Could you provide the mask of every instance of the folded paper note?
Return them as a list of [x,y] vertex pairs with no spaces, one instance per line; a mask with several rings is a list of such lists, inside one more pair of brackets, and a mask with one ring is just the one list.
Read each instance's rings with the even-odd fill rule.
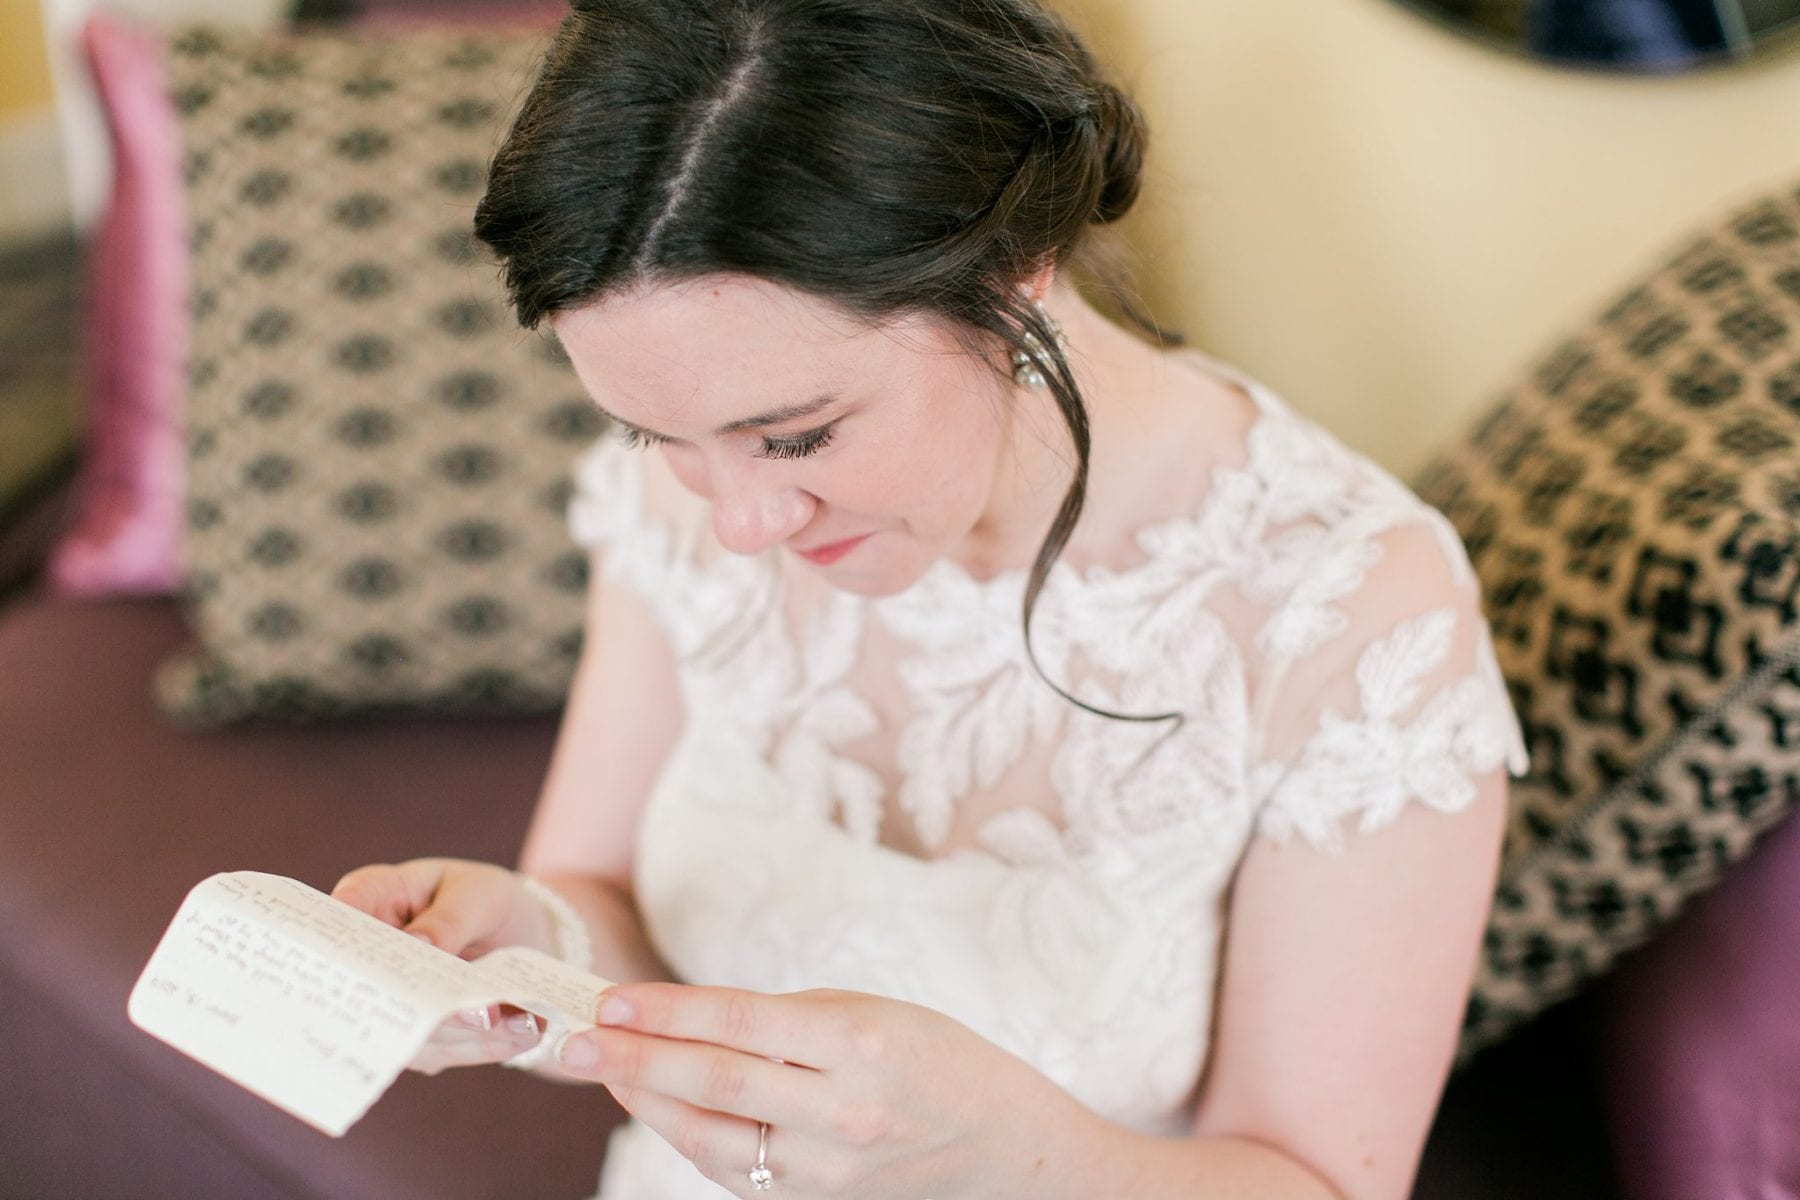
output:
[[254,871],[212,875],[189,892],[130,995],[127,1009],[134,1024],[331,1136],[341,1136],[393,1082],[440,1023],[457,1011],[504,1003],[535,1013],[546,1021],[546,1039],[591,1026],[599,997],[610,984],[531,948],[507,947],[466,962],[295,880]]

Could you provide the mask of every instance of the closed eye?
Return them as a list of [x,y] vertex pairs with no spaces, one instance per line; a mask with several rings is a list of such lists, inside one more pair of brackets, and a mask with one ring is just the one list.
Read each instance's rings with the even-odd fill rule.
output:
[[613,425],[620,440],[628,447],[635,449],[644,449],[650,446],[665,444],[671,440],[661,435],[618,422]]
[[821,450],[831,442],[835,427],[835,422],[817,429],[785,437],[764,436],[757,456],[766,459],[795,459],[807,457]]
[[[756,457],[776,460],[804,458],[818,452],[831,443],[836,422],[814,430],[781,437],[763,436],[761,446],[756,452]],[[641,449],[668,444],[674,439],[616,421],[614,428],[619,439],[630,448]]]

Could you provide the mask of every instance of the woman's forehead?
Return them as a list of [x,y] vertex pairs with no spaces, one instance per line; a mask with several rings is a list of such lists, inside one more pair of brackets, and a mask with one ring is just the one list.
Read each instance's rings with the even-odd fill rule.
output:
[[635,290],[556,315],[551,324],[587,388],[601,408],[631,424],[650,429],[691,422],[719,425],[831,395],[859,392],[878,379],[892,384],[919,371],[921,353],[963,352],[961,346],[934,322],[915,317],[877,325],[797,289],[745,276],[710,276]]
[[840,339],[869,331],[871,323],[857,317],[843,306],[786,285],[748,275],[722,274],[639,286],[555,315],[551,322],[560,337],[628,337],[652,329],[674,334],[697,324],[714,337],[731,334],[740,326],[761,332],[765,336],[803,340]]
[[839,360],[867,365],[907,353],[937,353],[964,348],[945,320],[915,313],[877,322],[853,313],[841,305],[779,283],[742,275],[715,275],[639,288],[553,315],[550,326],[579,369],[584,359],[605,360],[609,372],[670,371],[684,364],[718,370],[734,366],[787,373],[830,368]]

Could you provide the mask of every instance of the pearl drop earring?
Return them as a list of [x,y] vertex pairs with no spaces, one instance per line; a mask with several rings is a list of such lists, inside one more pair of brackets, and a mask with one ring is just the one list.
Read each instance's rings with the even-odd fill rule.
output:
[[[1039,365],[1046,352],[1041,339],[1033,332],[1027,330],[1022,335],[1023,346],[1011,353],[1012,377],[1017,385],[1036,390],[1048,387],[1048,380]],[[1035,300],[1031,301],[1041,321],[1051,334],[1058,349],[1066,351],[1068,343],[1061,326],[1047,312],[1040,301]]]

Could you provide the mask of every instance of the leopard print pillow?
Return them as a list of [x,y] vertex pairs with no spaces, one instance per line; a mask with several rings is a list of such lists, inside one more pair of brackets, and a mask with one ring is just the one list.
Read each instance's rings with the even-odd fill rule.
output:
[[1495,643],[1532,751],[1531,774],[1516,783],[1501,878],[1465,1025],[1465,1056],[1595,977],[1713,883],[1800,800],[1800,364],[1800,191],[1745,206],[1622,295],[1592,326],[1550,352],[1461,445],[1428,468],[1417,489],[1457,524],[1482,581]]

